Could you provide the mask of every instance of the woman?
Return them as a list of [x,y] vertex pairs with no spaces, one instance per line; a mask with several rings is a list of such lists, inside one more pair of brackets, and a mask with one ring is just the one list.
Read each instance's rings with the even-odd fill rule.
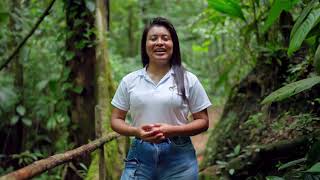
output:
[[[148,180],[159,179],[175,179],[192,180],[197,179],[198,173],[198,166],[194,148],[192,144],[189,136],[195,135],[207,130],[208,126],[208,118],[207,109],[211,104],[202,86],[196,76],[189,72],[185,71],[181,63],[179,43],[177,34],[172,24],[166,18],[158,17],[152,20],[145,28],[142,36],[141,45],[141,55],[144,68],[126,75],[122,80],[111,103],[114,107],[112,112],[111,123],[112,129],[120,134],[127,136],[135,136],[130,148],[127,158],[125,160],[125,168],[121,177],[122,180],[133,179],[144,179]],[[133,119],[133,125],[125,124],[125,119],[126,115],[129,110]],[[194,120],[190,122],[186,119],[190,110]]]

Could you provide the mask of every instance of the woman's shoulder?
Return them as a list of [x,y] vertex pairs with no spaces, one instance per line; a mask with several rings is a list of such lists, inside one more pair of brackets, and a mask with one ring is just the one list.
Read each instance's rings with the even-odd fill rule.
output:
[[189,85],[191,85],[191,86],[195,83],[196,83],[197,80],[198,82],[198,77],[193,73],[189,71],[185,71],[185,77]]
[[142,69],[137,70],[130,73],[126,75],[122,78],[122,81],[129,82],[131,82],[143,74],[143,69],[144,71],[143,67]]

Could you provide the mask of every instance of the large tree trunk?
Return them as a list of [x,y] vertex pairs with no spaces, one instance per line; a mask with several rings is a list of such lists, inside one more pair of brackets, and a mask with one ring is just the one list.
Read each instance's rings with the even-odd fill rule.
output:
[[[96,100],[97,105],[96,106],[96,121],[101,121],[95,123],[100,127],[96,127],[97,131],[102,131],[105,133],[112,131],[110,126],[111,106],[110,102],[115,90],[112,80],[111,75],[111,68],[108,57],[106,34],[106,29],[108,22],[106,14],[107,14],[106,10],[109,9],[103,0],[96,0],[96,19],[97,39],[95,69]],[[94,154],[93,159],[88,172],[87,179],[108,179],[112,180],[115,179],[119,179],[121,166],[122,166],[122,159],[125,154],[123,153],[121,154],[118,148],[118,141],[114,141],[107,144],[101,149],[99,153]],[[101,135],[101,132],[96,134]],[[103,178],[98,176],[105,176]],[[102,172],[105,171],[106,175]]]
[[[95,138],[95,124],[94,120],[95,94],[95,68],[94,64],[96,56],[94,42],[96,38],[92,30],[94,26],[94,16],[87,7],[84,0],[65,0],[66,14],[66,20],[69,33],[67,37],[66,46],[67,50],[74,55],[73,58],[68,61],[66,65],[70,69],[69,82],[73,85],[73,89],[67,93],[71,103],[70,109],[68,110],[71,120],[71,131],[72,137],[71,141],[75,143],[76,147],[87,143]],[[88,166],[90,162],[90,156],[85,156],[80,160]],[[75,173],[74,173],[68,173],[67,179],[79,178]]]

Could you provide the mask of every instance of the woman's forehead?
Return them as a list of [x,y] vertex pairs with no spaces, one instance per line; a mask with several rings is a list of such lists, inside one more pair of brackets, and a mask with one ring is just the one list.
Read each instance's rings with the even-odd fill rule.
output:
[[168,29],[166,27],[162,26],[153,26],[149,29],[148,34],[148,36],[157,35],[170,35],[170,33]]

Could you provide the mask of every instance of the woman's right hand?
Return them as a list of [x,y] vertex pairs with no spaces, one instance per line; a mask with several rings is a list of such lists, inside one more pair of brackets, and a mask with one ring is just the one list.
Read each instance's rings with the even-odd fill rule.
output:
[[164,135],[159,128],[161,126],[152,124],[146,124],[148,125],[143,125],[138,128],[137,127],[136,136],[139,138],[146,141],[153,143],[160,143],[161,140],[165,139]]

